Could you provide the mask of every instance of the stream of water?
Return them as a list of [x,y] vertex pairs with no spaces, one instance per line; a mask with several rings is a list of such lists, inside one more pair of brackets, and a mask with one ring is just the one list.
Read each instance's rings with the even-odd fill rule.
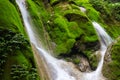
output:
[[112,39],[110,37],[105,31],[98,23],[94,22],[93,21],[93,26],[94,26],[99,37],[101,45],[100,54],[101,52],[101,59],[97,68],[95,71],[88,73],[81,73],[79,70],[75,69],[75,67],[72,63],[63,61],[64,60],[59,60],[50,55],[42,46],[41,44],[40,46],[40,42],[37,38],[37,37],[35,36],[39,34],[35,34],[35,32],[32,26],[31,20],[29,19],[31,19],[29,14],[26,8],[25,1],[26,0],[16,0],[16,2],[18,5],[21,12],[25,27],[31,42],[35,47],[38,51],[41,57],[44,57],[45,61],[46,62],[49,69],[48,69],[50,74],[49,75],[51,76],[51,80],[101,80],[100,77],[102,73],[101,72],[103,64],[104,58],[105,53],[108,45],[112,42]]
[[85,73],[83,80],[103,80],[102,70],[104,59],[105,53],[107,49],[107,47],[114,41],[112,39],[106,32],[98,23],[94,22],[92,22],[93,25],[99,38],[99,39],[101,46],[100,50],[99,50],[101,58],[97,68],[95,71],[89,73]]
[[39,52],[40,56],[45,58],[47,64],[49,69],[47,70],[49,70],[51,74],[49,74],[53,77],[51,77],[52,79],[50,80],[75,80],[75,78],[69,73],[67,68],[69,67],[65,68],[66,67],[63,68],[61,64],[66,62],[62,61],[64,60],[59,60],[53,57],[43,49],[41,45],[39,45],[39,40],[38,42],[37,37],[34,36],[38,35],[34,33],[36,32],[33,31],[32,25],[30,20],[30,16],[28,12],[27,11],[25,3],[25,0],[16,0],[16,2],[18,5],[20,9],[24,23],[24,24],[26,28],[26,30],[30,39],[31,42],[36,48]]

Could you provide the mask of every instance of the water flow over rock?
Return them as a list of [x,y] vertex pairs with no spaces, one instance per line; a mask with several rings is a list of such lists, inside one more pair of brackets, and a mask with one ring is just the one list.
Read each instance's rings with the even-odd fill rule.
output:
[[111,38],[106,32],[98,23],[94,22],[92,22],[93,25],[99,38],[101,46],[100,51],[99,50],[101,58],[97,68],[95,71],[89,73],[85,73],[85,75],[83,79],[81,80],[104,80],[103,76],[102,75],[102,70],[104,59],[105,53],[107,49],[108,45],[110,45],[111,44],[113,40]]
[[26,8],[25,1],[26,0],[16,0],[16,4],[17,3],[19,7],[23,18],[24,24],[26,28],[26,30],[30,39],[31,42],[38,51],[41,57],[44,58],[45,62],[46,62],[49,73],[50,77],[51,75],[51,80],[76,80],[76,79],[78,80],[78,78],[76,78],[76,76],[79,77],[80,75],[78,76],[79,75],[75,73],[79,73],[81,72],[76,69],[75,68],[74,70],[75,66],[71,66],[74,64],[69,64],[66,62],[62,60],[59,60],[53,57],[47,52],[42,48],[42,45],[40,45],[40,41],[38,40],[36,36],[38,35],[36,34],[35,33],[35,32],[32,26],[31,19],[29,14]]
[[93,21],[93,25],[98,35],[101,45],[100,51],[101,53],[101,59],[99,63],[96,71],[99,72],[101,72],[103,64],[105,53],[107,49],[107,47],[111,44],[113,40],[112,39],[106,32],[98,23],[94,22]]
[[59,60],[53,57],[46,51],[44,49],[40,43],[40,42],[37,38],[38,34],[35,34],[35,32],[33,28],[32,27],[31,19],[29,14],[26,8],[25,1],[26,0],[16,0],[16,2],[18,5],[20,9],[23,19],[25,27],[31,42],[39,53],[40,55],[40,57],[44,58],[46,64],[48,69],[47,69],[49,72],[50,77],[51,75],[51,80],[102,80],[100,79],[102,66],[103,65],[103,61],[105,53],[107,47],[112,41],[112,40],[109,36],[100,25],[95,22],[93,22],[93,26],[94,26],[98,35],[100,39],[101,47],[101,59],[99,63],[98,68],[94,71],[90,73],[83,73],[83,74],[77,69],[76,69],[75,65],[71,64],[73,63],[62,61],[64,60]]

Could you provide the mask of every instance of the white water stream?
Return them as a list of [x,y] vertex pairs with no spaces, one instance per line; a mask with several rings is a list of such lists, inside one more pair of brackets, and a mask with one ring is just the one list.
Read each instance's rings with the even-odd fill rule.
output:
[[112,39],[106,32],[98,23],[94,22],[92,22],[93,25],[99,38],[101,46],[100,51],[99,50],[101,58],[97,68],[95,71],[89,73],[85,73],[84,78],[81,80],[105,80],[103,79],[102,70],[104,59],[105,53],[107,49],[107,47],[111,44],[113,40]]
[[16,2],[18,5],[20,9],[24,23],[25,26],[29,37],[31,42],[36,48],[40,53],[40,56],[44,57],[48,65],[48,69],[49,67],[48,71],[49,69],[52,77],[52,80],[75,80],[75,78],[70,74],[68,70],[70,69],[68,67],[64,68],[66,67],[63,68],[61,64],[62,64],[66,63],[62,60],[57,60],[57,59],[53,57],[42,48],[42,46],[40,46],[38,42],[40,41],[37,41],[37,37],[35,37],[36,35],[33,30],[32,27],[32,25],[30,21],[30,16],[28,12],[27,11],[25,3],[25,0],[16,0]]
[[100,77],[103,64],[105,52],[107,48],[107,47],[112,41],[112,40],[109,36],[104,30],[104,29],[100,27],[100,25],[95,22],[93,22],[93,26],[94,26],[100,39],[101,47],[101,51],[100,49],[101,55],[101,59],[97,68],[96,71],[95,71],[88,73],[81,73],[79,70],[75,69],[75,68],[72,63],[69,63],[62,60],[59,60],[51,56],[48,52],[44,50],[40,44],[40,40],[39,42],[38,40],[35,33],[34,29],[32,29],[32,25],[30,16],[26,8],[25,1],[26,0],[16,0],[16,2],[18,5],[20,9],[24,23],[27,32],[31,42],[35,47],[38,51],[41,57],[44,57],[46,64],[47,62],[48,69],[50,74],[49,75],[51,76],[51,80],[100,80]]

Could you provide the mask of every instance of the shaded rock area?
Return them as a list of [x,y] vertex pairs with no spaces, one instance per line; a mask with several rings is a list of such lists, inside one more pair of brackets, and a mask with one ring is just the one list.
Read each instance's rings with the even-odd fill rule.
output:
[[[74,54],[70,53],[69,55],[67,54],[62,54],[57,57],[60,58],[61,60],[61,58],[69,62],[73,62],[76,66],[76,68],[82,72],[90,72],[91,70],[91,66],[88,58],[85,54],[84,56],[84,53],[80,52],[82,53],[75,52],[77,53],[74,52]],[[74,51],[75,51],[75,50],[74,49]]]
[[81,72],[90,72],[91,70],[91,68],[89,63],[87,59],[83,57],[80,58],[80,64],[79,62],[78,66]]

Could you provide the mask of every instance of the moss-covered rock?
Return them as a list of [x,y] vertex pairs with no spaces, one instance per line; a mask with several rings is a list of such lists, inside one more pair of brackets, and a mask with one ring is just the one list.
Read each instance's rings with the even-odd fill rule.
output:
[[15,32],[22,32],[20,33],[25,34],[23,26],[20,18],[19,14],[12,3],[8,0],[4,1],[5,0],[1,0],[0,3],[0,28],[6,29],[10,29]]
[[107,80],[119,80],[120,78],[120,68],[119,70],[120,66],[120,62],[119,64],[120,58],[119,54],[120,50],[120,38],[119,38],[108,48],[107,53],[107,55],[105,57],[105,61],[103,69],[103,71],[102,71],[104,76],[107,78],[109,79]]
[[[75,41],[77,40],[75,39],[80,37],[80,40],[82,44],[77,45],[77,46],[81,47],[81,50],[82,48],[82,46],[81,45],[89,44],[90,42],[90,44],[98,41],[98,39],[96,35],[95,31],[92,25],[89,17],[91,16],[92,18],[91,14],[90,16],[87,16],[86,13],[82,12],[79,7],[78,5],[71,3],[70,3],[67,1],[62,1],[60,2],[53,7],[53,9],[51,17],[49,21],[50,28],[49,26],[48,32],[53,42],[55,42],[56,46],[55,51],[55,53],[60,54],[66,53],[70,53],[71,49],[74,45],[75,44],[79,42]],[[97,18],[92,20],[94,20],[98,19],[99,14],[98,16],[97,10],[95,13],[95,10],[90,12],[92,13],[90,14],[94,13],[97,14],[95,18]],[[85,46],[85,49],[80,51],[86,52],[87,54],[90,49],[88,50]],[[92,53],[91,50],[90,53]],[[68,42],[69,40],[69,44]],[[89,12],[88,13],[89,15]],[[66,43],[68,44],[65,44]]]

